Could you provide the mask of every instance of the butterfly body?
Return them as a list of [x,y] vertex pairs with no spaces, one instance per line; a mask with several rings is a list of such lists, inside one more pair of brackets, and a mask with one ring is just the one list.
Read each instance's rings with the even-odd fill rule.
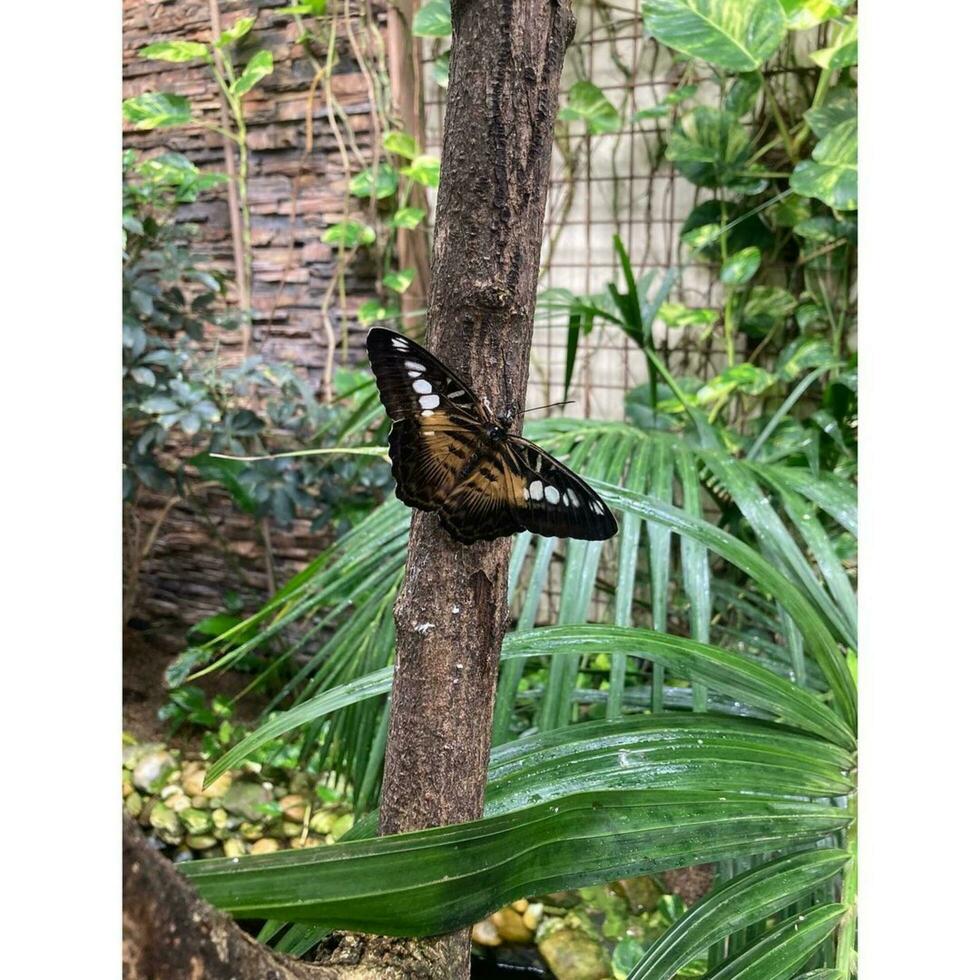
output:
[[398,498],[412,507],[436,513],[443,528],[456,540],[468,544],[528,530],[545,535],[603,540],[616,533],[617,523],[606,505],[580,477],[534,444],[512,433],[514,414],[494,415],[448,367],[419,345],[390,330],[374,327],[367,336],[367,349],[383,403],[392,422],[389,445]]

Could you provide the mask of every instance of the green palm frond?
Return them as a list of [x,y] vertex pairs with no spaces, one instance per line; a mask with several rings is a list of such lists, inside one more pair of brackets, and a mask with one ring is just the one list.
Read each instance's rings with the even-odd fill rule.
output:
[[[835,554],[825,522],[838,530],[854,527],[854,494],[846,485],[789,469],[735,461],[720,451],[691,448],[676,437],[619,423],[548,420],[529,427],[529,434],[588,476],[623,515],[620,534],[608,544],[538,538],[525,533],[515,540],[511,570],[512,613],[518,633],[550,619],[547,601],[552,600],[558,623],[611,622],[621,626],[649,625],[732,648],[821,692],[829,687],[852,719],[852,686],[837,645],[854,646],[854,588]],[[402,577],[410,511],[392,499],[358,525],[257,613],[210,644],[211,670],[226,667],[254,651],[278,649],[272,663],[304,656],[304,663],[272,701],[270,710],[280,709],[290,698],[301,703],[390,664],[394,642],[390,609]],[[514,736],[515,709],[535,730],[550,731],[582,715],[581,663],[565,657],[526,679],[526,664],[516,660],[503,664],[494,725],[495,745]],[[377,731],[384,703],[378,699],[332,718],[330,765],[349,775],[366,806],[377,787],[377,775],[365,785],[370,759],[378,754]],[[605,679],[594,695],[610,719],[637,708],[634,686],[648,689],[651,709],[663,710],[668,687],[663,667],[657,663],[648,677],[629,673],[629,657],[614,651]],[[715,548],[721,539],[737,550],[740,543],[699,517],[713,502],[703,486],[708,476],[731,496],[730,509],[756,539],[758,554],[745,544],[749,569],[719,563]],[[696,684],[693,691],[693,709],[703,711],[712,692]],[[785,592],[797,612],[774,600]],[[691,533],[695,525],[710,536],[701,541]],[[320,728],[307,734],[307,746],[314,746]],[[800,627],[808,629],[809,644],[800,639]],[[738,566],[732,551],[720,556]]]

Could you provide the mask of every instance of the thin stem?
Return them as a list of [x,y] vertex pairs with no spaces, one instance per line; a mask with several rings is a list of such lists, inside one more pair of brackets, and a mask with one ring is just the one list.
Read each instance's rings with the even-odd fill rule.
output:
[[727,362],[730,369],[735,364],[734,321],[733,309],[735,296],[733,291],[729,290],[726,297],[724,311],[724,332]]
[[[828,67],[823,69],[820,74],[811,104],[812,109],[818,108],[822,105],[828,91],[833,70]],[[801,130],[793,141],[793,151],[798,154],[810,132],[810,128],[804,117]],[[840,27],[837,36],[844,28]]]
[[205,123],[205,128],[219,133],[222,138],[226,174],[228,179],[228,199],[238,303],[243,318],[241,328],[243,360],[248,357],[251,337],[251,302],[250,257],[246,256],[245,239],[242,232],[242,200],[240,186],[236,184],[232,144],[236,139],[230,131],[228,109],[233,101],[226,79],[232,77],[232,69],[223,51],[215,45],[221,33],[220,15],[217,0],[210,0],[209,9],[214,45],[208,59],[209,68],[221,92],[219,107],[221,123],[220,127]]
[[856,973],[856,952],[855,948],[858,876],[857,845],[857,823],[855,819],[848,828],[847,837],[847,849],[851,859],[844,872],[841,898],[841,902],[847,909],[838,927],[838,935],[836,964],[841,980],[847,980]]
[[767,99],[772,109],[773,115],[783,143],[790,161],[795,164],[798,158],[795,148],[784,118],[769,79],[763,76],[763,84]]
[[801,380],[772,416],[746,455],[747,460],[754,460],[773,431],[810,386],[823,374],[832,369],[828,366],[823,366],[815,369]]

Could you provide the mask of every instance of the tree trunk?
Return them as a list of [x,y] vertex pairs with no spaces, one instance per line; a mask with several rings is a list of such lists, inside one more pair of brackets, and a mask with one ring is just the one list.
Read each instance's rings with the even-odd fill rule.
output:
[[[435,224],[427,345],[472,385],[497,413],[523,409],[559,81],[564,53],[575,29],[570,0],[453,0],[453,40],[440,185]],[[441,530],[433,514],[415,513],[411,527],[405,583],[395,606],[397,653],[378,830],[386,834],[475,819],[482,815],[498,658],[507,615],[506,591],[510,538],[461,546]],[[447,952],[454,965],[446,980],[469,976],[467,930],[425,941],[433,949]]]
[[412,940],[371,938],[342,933],[320,954],[322,962],[310,963],[277,954],[248,936],[229,917],[204,902],[169,860],[150,847],[134,821],[123,816],[123,980],[316,980],[432,980],[453,975],[445,961],[438,958],[439,950],[419,949]]
[[[422,48],[420,40],[411,34],[412,21],[420,6],[420,0],[391,0],[388,7],[387,28],[388,54],[392,105],[401,124],[401,129],[415,139],[420,146],[425,145],[424,104],[422,86]],[[416,277],[400,297],[401,312],[408,314],[424,309],[427,302],[430,280],[430,263],[426,238],[416,230],[400,228],[395,231],[396,252],[400,269],[414,268]],[[413,184],[406,204],[428,211],[428,203],[425,190],[421,185]]]

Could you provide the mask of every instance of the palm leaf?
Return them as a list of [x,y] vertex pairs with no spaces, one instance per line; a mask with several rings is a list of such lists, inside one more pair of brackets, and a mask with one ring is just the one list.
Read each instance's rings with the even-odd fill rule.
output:
[[835,849],[815,849],[791,854],[760,865],[728,881],[683,916],[649,948],[630,974],[630,980],[669,980],[683,967],[703,953],[709,946],[724,939],[736,930],[763,920],[810,894],[821,885],[835,878],[848,861],[847,852]]

